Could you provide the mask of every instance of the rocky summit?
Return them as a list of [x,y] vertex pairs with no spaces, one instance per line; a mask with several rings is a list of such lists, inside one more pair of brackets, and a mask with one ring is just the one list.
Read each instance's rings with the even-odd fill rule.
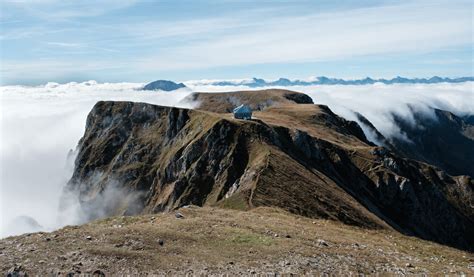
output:
[[[199,270],[206,273],[212,272],[212,267],[236,269],[235,274],[242,274],[244,268],[266,270],[276,264],[290,268],[289,272],[335,272],[325,268],[340,264],[349,270],[364,272],[395,272],[399,266],[386,264],[386,270],[375,260],[362,267],[355,266],[378,252],[395,257],[412,247],[430,246],[433,251],[448,251],[446,245],[460,249],[458,253],[466,260],[459,272],[468,272],[472,255],[468,251],[474,251],[474,192],[474,181],[467,175],[452,176],[435,166],[406,157],[402,152],[378,146],[367,139],[359,125],[336,115],[327,106],[315,105],[307,95],[285,90],[266,90],[215,94],[195,93],[185,100],[198,103],[194,110],[130,102],[98,102],[87,117],[85,134],[80,141],[73,175],[64,191],[78,198],[87,221],[112,216],[116,218],[58,231],[63,243],[71,242],[76,235],[85,236],[84,243],[96,242],[95,248],[86,247],[91,259],[77,268],[87,267],[90,272],[101,264],[111,272],[119,272],[119,267],[100,259],[114,256],[130,261],[130,257],[137,257],[134,268],[153,269],[153,256],[146,254],[153,249],[166,248],[164,260],[182,257],[166,267]],[[216,248],[227,246],[237,249],[244,247],[250,257],[270,255],[269,261],[255,259],[255,265],[245,264],[240,256],[231,255],[215,256]],[[417,271],[413,264],[433,258],[424,250],[423,255],[409,258],[401,254],[398,261],[404,261],[404,270],[410,268],[419,273],[436,271],[425,266]],[[239,104],[249,105],[254,111],[252,120],[236,120],[229,111]],[[287,256],[275,255],[275,239],[290,242]],[[299,222],[304,225],[290,231],[278,223]],[[24,237],[8,240],[15,244],[29,245],[31,239]],[[177,246],[185,244],[202,254],[194,256]],[[12,257],[18,252],[1,243]],[[401,239],[385,241],[383,236],[394,236]],[[219,237],[212,246],[208,240],[215,236]],[[200,212],[188,212],[189,207],[195,207]],[[163,213],[156,220],[150,214]],[[311,229],[312,220],[320,227]],[[362,241],[358,236],[375,238]],[[173,211],[172,219],[163,219]],[[117,226],[127,225],[127,232]],[[328,235],[318,239],[318,232]],[[201,259],[207,260],[197,266],[196,262]],[[210,224],[201,224],[197,217]],[[350,252],[362,254],[355,258]],[[361,247],[370,251],[357,252]]]
[[150,83],[149,83],[143,87],[143,90],[154,90],[171,91],[187,87],[182,83],[176,83],[172,81],[164,80],[158,80]]

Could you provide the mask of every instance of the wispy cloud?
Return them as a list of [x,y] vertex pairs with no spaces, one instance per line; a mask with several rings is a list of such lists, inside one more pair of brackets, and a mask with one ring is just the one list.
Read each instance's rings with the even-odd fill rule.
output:
[[99,47],[82,43],[77,43],[59,42],[45,42],[47,45],[61,47],[66,48],[85,49],[90,48],[88,49],[100,50],[110,52],[120,52],[120,51],[113,49],[109,48]]
[[45,20],[64,20],[83,17],[89,17],[98,16],[114,10],[122,9],[134,5],[138,0],[122,0],[118,1],[110,0],[83,0],[79,1],[71,0],[3,0],[3,5],[12,8],[20,9],[32,16],[44,19]]
[[56,42],[46,42],[46,44],[54,46],[66,47],[70,47],[74,48],[83,47],[83,44],[77,43],[72,43]]
[[150,68],[181,69],[263,63],[299,62],[318,61],[332,59],[344,59],[348,57],[390,53],[417,52],[431,51],[447,47],[469,43],[472,31],[470,25],[470,11],[460,6],[430,5],[424,4],[409,4],[371,8],[324,14],[318,14],[296,17],[262,19],[261,25],[251,29],[238,32],[229,32],[222,36],[212,37],[190,45],[180,45],[158,55],[151,59],[147,57],[141,65]]
[[[124,1],[117,4],[111,0],[97,1],[61,1],[55,0],[35,1],[30,6],[23,1],[6,1],[40,21],[29,25],[22,24],[9,28],[0,37],[10,49],[3,52],[4,80],[16,80],[19,76],[40,74],[53,81],[57,75],[73,75],[89,69],[93,63],[97,74],[111,68],[118,69],[107,73],[129,77],[131,72],[137,76],[183,71],[196,71],[206,69],[259,65],[296,64],[332,61],[336,62],[352,59],[370,60],[391,55],[409,55],[414,56],[459,47],[472,47],[472,5],[467,1],[439,1],[435,3],[426,1],[390,2],[367,7],[323,10],[302,10],[290,12],[280,6],[247,10],[238,9],[216,14],[210,11],[200,16],[182,16],[178,11],[175,18],[155,16],[142,10],[136,15],[123,17],[113,16],[102,20],[99,15],[140,4],[145,5],[149,2]],[[465,59],[453,51],[451,56],[444,56],[444,61]],[[19,50],[17,46],[23,47],[24,58],[10,58]],[[361,70],[361,65],[347,65],[346,69]],[[41,68],[49,63],[59,65],[54,68]],[[16,63],[24,65],[23,70],[17,71]],[[56,20],[67,20],[59,24],[49,22]],[[45,14],[55,14],[49,20]],[[86,15],[94,20],[83,19]],[[168,7],[158,5],[157,9]],[[466,63],[456,63],[465,67]],[[42,71],[24,71],[29,69]]]

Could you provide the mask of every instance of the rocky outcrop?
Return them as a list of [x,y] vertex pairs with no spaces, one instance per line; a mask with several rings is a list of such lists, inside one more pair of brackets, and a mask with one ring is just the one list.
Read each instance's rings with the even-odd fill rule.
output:
[[[275,206],[303,216],[330,219],[367,228],[387,228],[462,248],[473,250],[474,216],[472,212],[474,181],[468,177],[453,177],[431,166],[399,157],[384,148],[376,147],[368,141],[357,124],[340,118],[324,106],[285,103],[255,113],[257,120],[248,121],[234,120],[229,115],[128,102],[98,102],[88,116],[85,134],[79,143],[74,173],[67,186],[67,190],[76,192],[90,219],[105,215],[151,213],[170,210],[189,204],[204,206],[213,205],[238,209],[247,209],[258,206]],[[119,197],[112,193],[113,205],[107,204],[109,197],[103,197],[111,191],[120,191]]]

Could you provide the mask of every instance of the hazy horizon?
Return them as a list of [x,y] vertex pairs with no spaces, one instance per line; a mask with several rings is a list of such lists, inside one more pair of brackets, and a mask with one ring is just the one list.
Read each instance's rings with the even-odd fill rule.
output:
[[[407,77],[399,74],[391,77],[378,77],[368,76],[345,78],[334,76],[327,76],[323,75],[289,78],[285,76],[281,76],[270,78],[262,78],[259,76],[228,78],[215,78],[193,79],[167,79],[177,83],[189,83],[194,84],[198,83],[221,82],[227,81],[231,82],[250,81],[255,78],[259,79],[263,79],[266,81],[276,81],[282,78],[288,79],[291,81],[305,81],[309,82],[314,81],[319,77],[326,77],[332,79],[339,79],[347,81],[354,80],[361,80],[366,78],[370,78],[376,80],[382,79],[389,80],[394,79],[398,77],[410,79],[410,80],[417,79],[428,79],[435,77],[454,79],[459,78],[473,78],[474,75],[458,76],[440,76],[436,75]],[[121,83],[138,84],[145,84],[161,79],[158,78],[147,80],[134,82],[125,80],[114,82],[102,82],[95,79],[89,79],[66,81],[60,82],[53,80],[43,82],[25,83],[0,84],[0,87],[17,86],[29,86],[31,87],[52,84],[58,84],[60,85],[72,83],[83,83],[94,82],[100,84],[108,84],[106,83],[115,84]]]

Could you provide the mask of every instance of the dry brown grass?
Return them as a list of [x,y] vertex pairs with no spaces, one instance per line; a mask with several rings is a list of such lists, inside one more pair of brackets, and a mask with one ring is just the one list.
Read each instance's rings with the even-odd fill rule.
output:
[[[474,262],[473,254],[385,230],[366,230],[327,220],[314,220],[293,215],[274,208],[257,208],[247,212],[214,208],[198,208],[193,206],[179,210],[186,218],[178,219],[171,213],[130,217],[117,217],[101,220],[77,227],[67,227],[51,233],[39,233],[8,238],[0,241],[0,268],[4,273],[15,263],[22,263],[29,274],[65,273],[72,271],[90,272],[99,269],[108,274],[141,273],[207,274],[218,273],[240,274],[261,273],[354,273],[402,273],[406,274],[427,273],[457,273],[474,274],[468,266]],[[164,245],[160,246],[159,239],[164,240]],[[91,241],[85,238],[91,235]]]
[[241,104],[247,104],[254,110],[261,110],[268,107],[289,104],[295,104],[295,101],[288,97],[290,95],[303,95],[302,93],[281,89],[264,89],[266,90],[241,91],[218,93],[205,93],[201,92],[195,93],[190,96],[190,100],[199,102],[198,110],[201,110],[219,113],[227,113],[232,112],[233,108]]

